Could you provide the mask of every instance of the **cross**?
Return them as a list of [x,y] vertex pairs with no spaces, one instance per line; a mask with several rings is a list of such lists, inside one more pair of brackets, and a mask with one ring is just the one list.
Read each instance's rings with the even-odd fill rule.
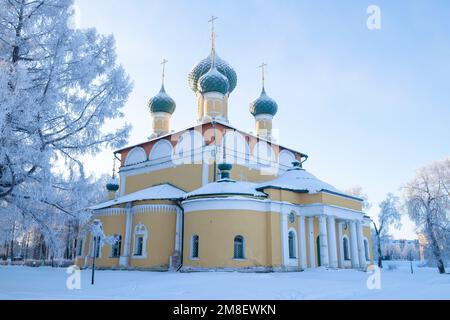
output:
[[214,25],[214,21],[218,19],[219,18],[212,15],[208,22],[211,23],[211,35],[212,47],[214,50],[215,46],[215,38],[218,36],[215,33]]
[[261,68],[262,74],[262,85],[264,89],[265,74],[264,70],[266,69],[264,69],[267,65],[267,64],[263,62],[262,64],[257,67]]
[[165,72],[165,66],[168,61],[169,60],[163,59],[163,61],[161,63],[162,67],[163,65],[162,70],[162,83],[164,86]]

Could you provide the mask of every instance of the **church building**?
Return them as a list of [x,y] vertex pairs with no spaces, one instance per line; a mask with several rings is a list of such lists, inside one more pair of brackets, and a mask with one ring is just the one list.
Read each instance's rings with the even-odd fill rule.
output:
[[263,81],[260,96],[250,103],[249,110],[255,121],[255,133],[250,133],[233,126],[228,116],[228,108],[232,106],[230,98],[237,84],[237,74],[232,67],[216,53],[213,28],[211,53],[194,66],[188,77],[188,82],[197,99],[197,123],[182,130],[171,130],[171,117],[176,111],[176,103],[168,93],[164,79],[166,60],[163,61],[163,80],[159,92],[149,100],[148,109],[151,115],[153,131],[148,139],[142,143],[115,151],[114,156],[120,163],[117,178],[115,173],[107,185],[110,199],[89,208],[93,221],[99,225],[106,237],[113,237],[115,241],[99,241],[88,228],[77,241],[77,266],[90,268],[94,255],[96,267],[114,269],[168,270],[181,271],[218,270],[265,271],[298,271],[316,267],[365,269],[373,260],[370,220],[362,210],[363,200],[348,194],[319,179],[304,168],[308,155],[279,144],[274,137],[272,123],[279,109],[277,103],[267,94],[264,84],[264,64],[261,65]]

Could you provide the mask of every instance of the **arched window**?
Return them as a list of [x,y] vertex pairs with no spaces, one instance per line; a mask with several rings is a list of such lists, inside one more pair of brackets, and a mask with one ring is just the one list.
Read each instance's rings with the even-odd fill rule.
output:
[[350,260],[349,249],[349,244],[348,239],[345,235],[342,240],[343,242],[343,248],[344,256],[344,260]]
[[114,237],[113,241],[111,245],[111,257],[114,258],[120,257],[121,247],[121,243],[122,239],[121,235],[117,235],[117,233]]
[[163,139],[157,142],[156,142],[152,148],[149,156],[149,160],[152,161],[152,164],[158,164],[160,163],[171,164],[173,149],[172,144],[168,141],[169,140]]
[[370,259],[369,244],[367,239],[364,239],[364,243],[365,255],[366,261],[369,261]]
[[145,151],[142,147],[136,147],[132,149],[128,154],[125,161],[125,165],[132,165],[140,163],[147,161],[147,155]]
[[289,254],[289,258],[291,259],[295,259],[296,257],[296,235],[294,231],[292,229],[288,234]]
[[191,258],[198,259],[199,257],[199,236],[197,235],[193,235],[191,241]]
[[245,259],[244,241],[244,237],[240,235],[237,235],[234,239],[234,259]]
[[146,258],[147,255],[146,248],[148,233],[147,229],[144,224],[140,223],[139,224],[135,226],[134,235],[134,239],[133,256],[136,258]]

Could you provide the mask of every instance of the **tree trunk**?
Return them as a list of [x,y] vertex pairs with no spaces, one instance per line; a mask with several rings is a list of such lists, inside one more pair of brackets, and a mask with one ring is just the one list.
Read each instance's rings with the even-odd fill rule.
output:
[[440,274],[444,274],[445,272],[445,268],[444,263],[442,257],[441,250],[439,247],[439,245],[433,230],[432,223],[430,218],[430,214],[431,213],[427,212],[427,225],[426,227],[428,232],[427,232],[431,242],[432,251],[433,255],[437,262],[437,264],[438,270]]
[[384,267],[382,265],[382,257],[381,242],[381,238],[379,233],[377,233],[377,243],[378,259],[378,267],[380,268]]

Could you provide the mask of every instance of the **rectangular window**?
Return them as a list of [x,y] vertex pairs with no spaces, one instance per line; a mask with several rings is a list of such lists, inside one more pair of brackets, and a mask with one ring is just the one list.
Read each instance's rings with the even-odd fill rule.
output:
[[136,250],[135,255],[138,256],[142,256],[143,252],[143,236],[137,236],[136,239]]
[[111,257],[115,258],[120,257],[121,245],[121,235],[115,235],[115,240],[112,245]]

